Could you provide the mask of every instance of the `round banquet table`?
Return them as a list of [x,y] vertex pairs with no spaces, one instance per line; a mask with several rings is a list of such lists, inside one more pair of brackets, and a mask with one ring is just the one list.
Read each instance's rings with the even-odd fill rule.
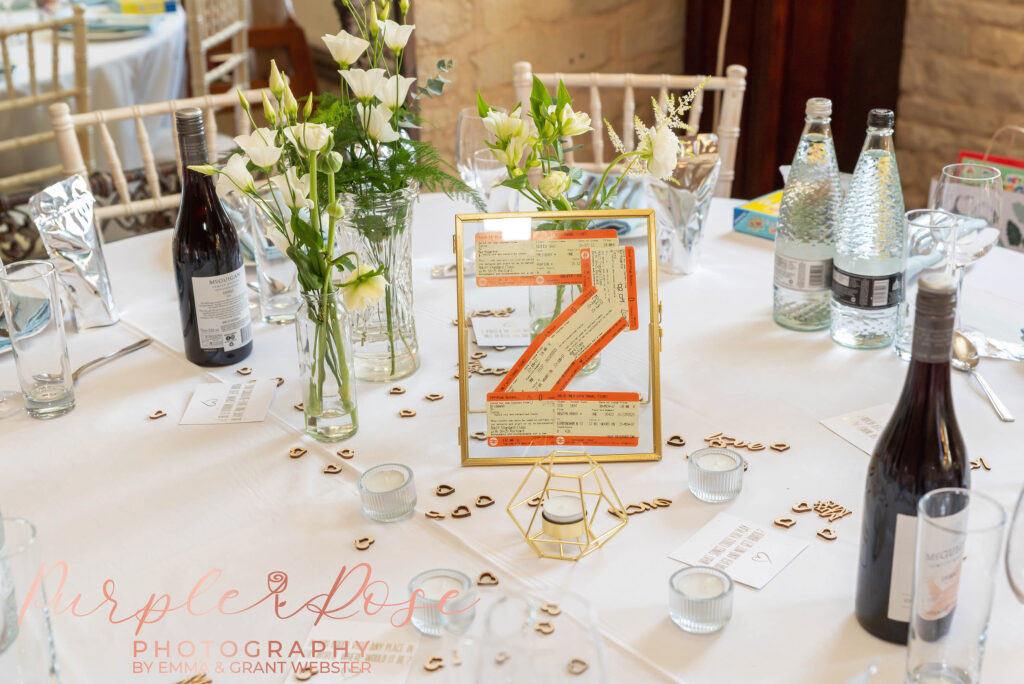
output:
[[[147,335],[155,344],[83,377],[76,390],[78,406],[54,422],[33,421],[23,413],[0,421],[0,505],[5,513],[34,521],[47,562],[67,562],[64,602],[81,592],[84,606],[96,605],[105,579],[115,580],[119,618],[139,609],[153,593],[182,603],[201,576],[215,568],[222,572],[214,594],[234,588],[250,599],[265,594],[267,573],[286,571],[290,598],[301,600],[329,590],[341,567],[367,562],[401,599],[412,575],[433,567],[457,567],[472,577],[489,570],[501,579],[501,589],[520,589],[541,595],[569,589],[593,603],[607,653],[610,682],[846,682],[877,662],[883,682],[902,681],[905,649],[870,637],[854,620],[853,601],[867,455],[821,426],[821,419],[896,400],[907,367],[890,350],[852,351],[831,343],[826,332],[798,335],[771,321],[772,244],[731,230],[732,200],[713,200],[699,272],[688,276],[659,278],[664,309],[662,366],[663,434],[682,434],[692,448],[714,432],[785,439],[792,449],[753,455],[741,495],[729,504],[705,505],[688,493],[683,450],[666,447],[661,462],[606,465],[623,503],[666,497],[672,506],[638,515],[603,548],[577,563],[537,558],[503,510],[527,471],[521,466],[460,468],[456,382],[455,281],[429,278],[430,266],[449,261],[454,214],[471,208],[428,194],[416,207],[414,242],[415,307],[424,364],[416,374],[402,381],[405,397],[388,396],[388,385],[359,383],[360,431],[341,446],[355,448],[355,458],[340,462],[333,447],[303,437],[294,329],[254,323],[253,377],[285,377],[264,423],[179,427],[177,420],[199,382],[236,381],[235,367],[201,369],[184,360],[167,230],[110,244],[106,251],[121,323],[69,336],[73,366]],[[722,510],[767,525],[800,499],[838,501],[855,512],[837,523],[836,541],[815,539],[815,521],[782,532],[809,541],[807,549],[760,591],[737,584],[733,620],[719,634],[687,635],[669,620],[666,579],[682,565],[667,556]],[[268,606],[236,615],[171,613],[136,634],[134,621],[111,624],[105,614],[55,616],[56,642],[65,682],[175,682],[187,675],[131,674],[133,641],[173,645],[184,640],[303,640],[313,617],[278,618]],[[1011,507],[1024,479],[1024,422],[1001,424],[972,380],[958,373],[952,379],[958,418],[972,457],[985,456],[992,469],[972,472],[973,485]],[[1024,255],[998,248],[971,269],[965,285],[964,321],[1000,339],[1011,339],[1024,321],[1024,289],[1011,287],[1024,268]],[[414,468],[419,497],[418,513],[398,524],[371,523],[362,517],[356,486],[358,475],[373,464],[395,461]],[[986,682],[1019,681],[1024,639],[1024,611],[999,574],[984,661]],[[1017,415],[1024,416],[1024,364],[984,359],[984,375]],[[491,494],[498,504],[463,519],[428,520],[422,512],[469,502],[479,494]],[[407,681],[442,682],[445,673],[427,674],[422,667],[437,645],[424,637]],[[282,675],[211,675],[215,682],[284,682]],[[0,357],[0,388],[16,387],[13,359]],[[432,490],[439,483],[454,485],[458,494],[439,503]],[[370,551],[355,552],[352,541],[369,533],[377,539]],[[411,420],[396,417],[408,403],[419,411]],[[326,463],[342,463],[338,476],[321,473]],[[287,457],[294,445],[309,449],[300,460]],[[437,403],[419,400],[432,391],[446,395]],[[168,412],[167,420],[146,419],[157,408]]]
[[[186,33],[184,12],[179,10],[164,15],[146,35],[122,40],[89,41],[87,45],[89,84],[89,111],[178,99],[184,95],[186,68],[185,47]],[[0,177],[60,164],[56,144],[32,146],[0,155]],[[47,104],[0,116],[0,140],[51,130]],[[127,169],[140,168],[142,163],[133,121],[110,124],[110,133]],[[36,71],[40,93],[52,91],[52,31],[36,33]],[[13,73],[14,86],[19,95],[29,95],[27,42],[10,46],[10,55],[16,66]],[[69,35],[58,39],[61,88],[74,88],[74,55],[73,42]],[[169,121],[152,119],[145,122],[155,149],[160,149],[156,139],[170,138]],[[10,19],[11,25],[35,22],[38,15],[35,11],[15,11]],[[94,133],[92,147],[98,168],[108,168],[97,137]],[[0,98],[7,98],[7,84],[0,78]]]

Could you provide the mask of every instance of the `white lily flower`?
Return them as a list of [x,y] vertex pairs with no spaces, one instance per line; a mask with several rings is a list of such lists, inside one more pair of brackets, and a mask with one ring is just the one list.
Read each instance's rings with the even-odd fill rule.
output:
[[340,70],[339,72],[352,91],[355,98],[364,102],[369,102],[375,95],[379,89],[381,83],[384,79],[384,69],[380,68],[367,70],[359,69]]
[[233,140],[253,162],[256,166],[266,169],[278,162],[282,152],[282,147],[275,146],[276,138],[276,131],[268,128],[259,128],[248,135],[236,136]]
[[360,37],[353,35],[342,29],[335,35],[323,34],[322,39],[327,46],[334,59],[344,70],[357,61],[369,45],[368,41]]
[[[295,167],[289,167],[284,175],[278,175],[269,179],[273,190],[279,193],[286,206],[293,210],[309,207],[311,202],[307,199],[310,191],[310,178],[308,173],[299,178]],[[290,217],[282,217],[287,221]]]
[[415,25],[402,25],[389,19],[381,22],[381,29],[383,32],[383,39],[388,48],[395,52],[401,52],[406,46],[413,30],[415,29]]
[[377,275],[369,278],[355,285],[347,285],[366,273],[375,270],[366,264],[361,264],[344,283],[342,292],[345,305],[351,311],[357,311],[376,304],[385,293],[387,282],[383,275]]
[[394,75],[389,78],[383,80],[377,91],[376,95],[383,105],[389,109],[393,110],[400,106],[406,98],[410,87],[417,80],[414,78],[405,77],[398,75]]
[[321,151],[329,144],[332,131],[326,124],[316,123],[303,123],[284,128],[285,136],[300,152]]
[[491,109],[483,120],[483,124],[486,130],[502,142],[506,141],[514,137],[521,136],[524,132],[524,126],[525,122],[519,118],[517,114],[509,114],[493,109]]
[[238,189],[247,192],[255,190],[254,180],[247,167],[249,160],[245,155],[235,154],[229,160],[217,177],[216,188],[218,194],[226,194]]
[[518,167],[520,161],[526,148],[527,143],[530,138],[526,135],[517,135],[506,142],[504,148],[492,149],[493,156],[508,167]]
[[[592,130],[591,119],[587,113],[583,112],[574,112],[570,105],[566,104],[563,108],[558,121],[559,126],[560,136],[569,137],[581,134]],[[553,105],[549,107],[549,113],[554,115],[557,106]]]
[[559,170],[554,170],[542,179],[538,186],[539,192],[545,197],[549,199],[554,199],[565,193],[569,188],[571,184],[571,179],[567,173]]
[[671,177],[675,170],[678,162],[679,144],[677,136],[666,124],[659,127],[649,129],[640,149],[642,158],[646,160],[648,173],[657,178],[664,179]]
[[372,108],[365,107],[361,102],[357,106],[357,112],[366,132],[369,137],[378,142],[389,143],[399,139],[399,134],[390,124],[391,112],[383,105],[379,104]]

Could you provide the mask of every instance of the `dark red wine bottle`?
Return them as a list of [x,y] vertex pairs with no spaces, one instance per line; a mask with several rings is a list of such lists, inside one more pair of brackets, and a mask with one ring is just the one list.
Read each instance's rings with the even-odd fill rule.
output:
[[[969,462],[955,415],[950,388],[950,367],[956,304],[956,289],[948,275],[922,276],[917,295],[911,361],[899,401],[890,420],[882,432],[869,463],[865,494],[855,610],[858,622],[870,633],[889,642],[907,643],[914,572],[918,499],[928,492],[941,487],[969,487]],[[915,624],[936,638],[947,630],[952,608],[941,614],[928,610],[930,621],[917,620]]]
[[227,217],[217,196],[212,177],[186,168],[191,165],[206,165],[208,161],[202,112],[197,107],[176,111],[176,124],[183,171],[183,191],[172,242],[172,251],[186,357],[193,363],[203,366],[221,366],[233,364],[247,358],[252,350],[252,329],[243,259],[236,231]]

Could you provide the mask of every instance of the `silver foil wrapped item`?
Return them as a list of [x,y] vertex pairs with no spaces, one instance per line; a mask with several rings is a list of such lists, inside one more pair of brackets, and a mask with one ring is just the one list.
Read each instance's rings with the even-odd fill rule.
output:
[[645,192],[649,207],[654,208],[657,231],[657,247],[659,270],[674,274],[690,274],[697,268],[703,228],[720,171],[720,158],[718,152],[718,140],[716,134],[698,134],[679,138],[686,153],[680,158],[673,176],[674,184],[649,177],[645,178]]
[[50,186],[30,198],[29,212],[39,232],[47,252],[57,271],[72,303],[75,323],[78,330],[115,324],[119,318],[111,290],[102,248],[102,238],[96,226],[93,211],[95,199],[85,178],[76,175]]

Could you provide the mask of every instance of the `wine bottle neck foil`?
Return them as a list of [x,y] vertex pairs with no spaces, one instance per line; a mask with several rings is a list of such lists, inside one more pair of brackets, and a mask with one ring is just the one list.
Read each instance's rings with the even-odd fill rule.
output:
[[956,289],[951,277],[944,274],[922,276],[917,295],[913,334],[912,355],[913,360],[931,363],[947,363],[951,360],[956,309]]
[[193,165],[204,165],[208,163],[208,155],[202,110],[193,107],[180,110],[175,114],[175,120],[182,163],[185,167]]

